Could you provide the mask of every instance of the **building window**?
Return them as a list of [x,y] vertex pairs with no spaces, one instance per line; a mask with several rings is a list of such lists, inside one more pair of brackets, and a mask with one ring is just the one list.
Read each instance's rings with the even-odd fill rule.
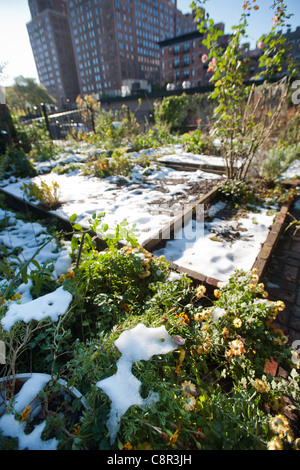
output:
[[180,63],[180,59],[179,58],[175,58],[174,61],[174,67],[179,67]]
[[178,54],[180,51],[180,46],[181,45],[177,44],[175,45],[174,46],[174,54]]

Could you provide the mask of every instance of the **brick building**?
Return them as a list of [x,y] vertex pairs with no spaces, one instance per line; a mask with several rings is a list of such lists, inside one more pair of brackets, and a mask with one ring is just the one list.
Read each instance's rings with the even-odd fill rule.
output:
[[[160,84],[164,85],[168,83],[172,83],[178,86],[185,82],[189,82],[191,87],[196,87],[209,85],[209,81],[212,73],[208,71],[208,61],[203,62],[202,57],[208,52],[206,48],[202,43],[204,36],[194,29],[193,31],[179,36],[163,40],[159,42],[160,49],[161,73]],[[228,42],[229,35],[224,35],[219,38],[220,44],[225,48]],[[224,23],[216,25],[224,32]]]
[[28,0],[32,20],[26,24],[40,82],[57,101],[58,106],[61,106],[68,101],[74,101],[79,93],[79,86],[75,61],[66,6],[66,0]]
[[87,93],[117,95],[121,93],[122,82],[126,80],[146,80],[150,83],[160,83],[160,62],[158,41],[194,29],[192,14],[182,14],[177,8],[177,0],[69,0],[68,8],[79,82],[81,94]]

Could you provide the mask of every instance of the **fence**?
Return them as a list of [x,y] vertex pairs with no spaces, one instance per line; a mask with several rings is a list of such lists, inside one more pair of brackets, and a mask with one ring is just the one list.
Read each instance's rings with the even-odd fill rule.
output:
[[43,106],[42,108],[44,117],[29,119],[25,120],[26,124],[30,124],[34,122],[45,122],[50,136],[54,140],[58,140],[65,139],[70,133],[71,135],[74,128],[77,133],[80,129],[85,132],[88,132],[92,130],[92,123],[87,119],[83,119],[81,112],[78,109],[54,114],[48,114]]

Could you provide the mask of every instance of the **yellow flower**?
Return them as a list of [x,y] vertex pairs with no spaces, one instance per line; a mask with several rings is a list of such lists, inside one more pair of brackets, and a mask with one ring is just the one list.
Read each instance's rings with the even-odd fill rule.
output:
[[176,318],[181,318],[183,319],[183,323],[188,323],[186,324],[190,323],[189,317],[183,312],[182,312],[178,315],[176,315]]
[[275,303],[275,307],[279,310],[277,311],[282,311],[285,309],[285,305],[284,302],[280,301],[276,301]]
[[207,312],[199,312],[194,315],[194,317],[195,321],[200,322],[204,321],[207,317]]
[[236,328],[240,328],[242,325],[242,320],[240,318],[236,318],[233,320],[233,324]]
[[214,296],[217,298],[221,298],[221,294],[222,295],[219,289],[215,289],[214,292]]
[[267,386],[265,382],[260,379],[256,379],[254,383],[254,386],[258,392],[263,393],[267,390]]
[[131,446],[130,442],[127,442],[122,448],[122,450],[132,450],[132,444]]
[[176,442],[178,438],[179,431],[179,427],[178,427],[174,434],[169,438],[169,445],[172,444],[170,445],[175,446]]
[[273,432],[281,437],[290,430],[289,422],[285,416],[281,414],[274,416],[271,420],[270,419],[269,426],[270,428]]
[[196,294],[197,298],[199,298],[203,297],[206,292],[206,289],[204,285],[200,285],[202,286],[197,286],[196,290]]
[[28,417],[30,413],[31,408],[28,404],[22,413],[20,423],[22,423],[27,420]]
[[250,283],[249,286],[249,290],[250,292],[254,292],[256,289],[256,285],[252,283]]
[[80,432],[80,425],[78,425],[73,429],[73,433],[75,436],[79,436]]
[[183,409],[187,411],[191,411],[195,406],[196,402],[196,399],[192,396],[188,396],[190,397],[186,397],[185,403],[183,405]]
[[259,283],[257,286],[259,289],[263,291],[265,286],[264,285],[263,283]]
[[277,436],[275,436],[275,437],[271,439],[267,445],[267,449],[270,450],[282,450],[283,448],[283,444],[281,439]]
[[252,280],[252,281],[256,282],[260,279],[259,278],[257,274],[254,274],[251,276]]
[[269,297],[268,296],[268,292],[267,291],[263,291],[262,293],[262,297],[265,298]]
[[23,297],[18,293],[17,293],[13,295],[11,300],[15,301],[18,300],[19,300]]

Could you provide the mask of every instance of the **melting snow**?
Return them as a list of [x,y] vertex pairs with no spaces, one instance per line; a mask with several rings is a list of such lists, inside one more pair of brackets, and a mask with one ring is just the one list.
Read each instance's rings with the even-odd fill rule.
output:
[[131,373],[132,365],[135,361],[148,360],[154,355],[161,354],[165,354],[177,348],[164,326],[156,328],[147,328],[144,324],[139,324],[131,330],[123,332],[115,342],[115,346],[118,348],[122,355],[117,362],[117,373],[106,379],[100,381],[95,385],[100,388],[107,394],[111,401],[111,411],[107,426],[109,430],[111,439],[111,445],[115,440],[116,436],[120,426],[120,420],[130,406],[136,405],[142,407],[150,406],[159,400],[159,394],[151,392],[147,398],[143,399],[140,394],[141,382]]

